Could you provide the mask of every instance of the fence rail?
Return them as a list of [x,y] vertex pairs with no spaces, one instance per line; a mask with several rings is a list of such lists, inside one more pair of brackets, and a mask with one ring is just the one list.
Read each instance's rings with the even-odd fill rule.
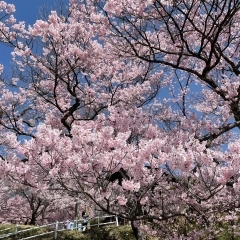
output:
[[[54,234],[54,239],[57,239],[58,232],[68,230],[74,230],[83,231],[83,219],[78,220],[60,222],[57,222],[41,226],[39,226],[22,230],[19,231],[18,228],[19,226],[17,225],[14,227],[0,230],[0,239],[2,239],[16,235],[21,233],[28,232],[44,228],[47,228],[45,232],[37,234],[22,238],[19,240],[24,240],[33,239],[42,236],[50,234]],[[97,216],[90,219],[89,220],[88,224],[88,228],[95,226],[99,227],[103,225],[114,224],[119,225],[118,218],[117,216],[113,215],[108,215],[104,216]],[[111,218],[115,218],[115,221],[103,222],[99,220],[103,218],[104,219]],[[13,232],[8,233],[4,234],[1,234],[1,232],[10,230],[12,229],[16,230]],[[97,219],[97,223],[95,223],[91,224],[91,220],[93,222],[94,219]],[[69,224],[66,228],[66,222]]]

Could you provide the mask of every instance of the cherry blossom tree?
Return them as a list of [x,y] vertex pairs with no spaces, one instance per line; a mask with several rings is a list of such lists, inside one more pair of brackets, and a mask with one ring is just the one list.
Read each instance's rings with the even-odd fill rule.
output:
[[[2,179],[6,187],[18,183],[17,189],[28,186],[29,194],[24,199],[39,191],[45,193],[45,198],[49,200],[53,194],[64,193],[67,200],[69,196],[77,196],[82,207],[87,201],[90,206],[97,206],[105,212],[117,215],[130,221],[136,240],[146,233],[166,239],[212,239],[227,227],[235,231],[239,226],[239,142],[238,131],[240,118],[239,111],[240,91],[239,84],[239,25],[240,3],[232,0],[186,1],[138,0],[134,1],[110,0],[70,0],[68,15],[62,15],[53,10],[45,20],[38,20],[26,30],[23,23],[17,23],[12,16],[2,22],[0,39],[14,48],[12,55],[16,65],[12,77],[1,82],[1,109],[2,159],[1,165]],[[14,7],[2,2],[2,9],[7,13],[14,11]],[[113,174],[121,172],[123,178],[113,181]]]
[[[199,115],[202,115],[202,121],[213,123],[209,130],[203,130],[200,128],[196,136],[200,141],[207,141],[208,146],[212,146],[212,142],[231,129],[238,127],[239,123],[239,50],[238,29],[239,21],[239,11],[240,3],[237,1],[163,1],[140,1],[129,1],[126,5],[125,1],[121,1],[117,4],[113,1],[97,1],[97,7],[101,8],[111,27],[111,32],[109,40],[118,56],[133,57],[143,60],[168,71],[174,75],[173,81],[178,82],[181,94],[176,97],[176,101],[181,100],[188,97],[188,91],[192,91],[191,82],[200,84],[198,91],[198,97],[192,99],[192,104]],[[186,105],[180,106],[179,116],[189,118],[188,110]],[[172,92],[177,95],[176,89],[172,88]],[[184,100],[181,104],[188,104]],[[76,6],[79,1],[75,1]]]
[[[125,130],[127,118],[125,115],[122,120],[118,115],[117,121],[122,122],[122,131],[116,135],[110,121],[103,115],[96,120],[82,123],[73,127],[71,140],[68,136],[62,136],[61,132],[49,126],[39,125],[37,137],[23,146],[25,153],[28,157],[30,166],[35,166],[25,173],[31,181],[31,185],[36,185],[37,180],[34,176],[40,177],[38,166],[40,166],[45,176],[43,188],[47,190],[51,189],[49,185],[62,190],[73,193],[87,200],[90,205],[95,204],[103,210],[129,220],[137,237],[139,237],[139,229],[151,231],[148,224],[138,227],[139,221],[152,222],[153,232],[158,236],[171,238],[183,235],[194,238],[201,233],[214,235],[223,219],[218,219],[220,213],[226,218],[233,209],[238,209],[238,200],[234,182],[230,183],[231,176],[235,176],[236,168],[232,168],[229,161],[229,167],[223,167],[214,161],[217,154],[219,160],[224,159],[224,155],[219,151],[207,150],[205,144],[198,142],[194,137],[183,131],[173,135],[158,132],[157,127],[152,126],[148,123],[147,129],[141,129],[142,121],[137,128],[142,131],[139,146],[128,142],[130,132]],[[127,172],[127,178],[123,179],[120,186],[117,181],[113,182],[109,181],[110,175],[122,168]],[[168,162],[169,166],[169,172],[166,176],[167,169],[159,168],[166,163],[167,159],[172,159]],[[146,162],[151,165],[151,170],[145,167]],[[197,232],[191,232],[191,227]],[[33,170],[38,171],[38,176]],[[187,223],[183,224],[184,218]],[[47,152],[42,150],[48,148]],[[179,170],[174,172],[172,169]]]
[[[67,194],[63,192],[57,191],[42,191],[36,187],[30,186],[26,177],[22,183],[22,184],[18,181],[23,179],[22,172],[18,171],[23,167],[15,167],[18,165],[14,163],[15,169],[12,169],[12,174],[9,172],[4,174],[3,180],[1,186],[1,200],[0,204],[1,222],[2,222],[33,225],[40,224],[42,225],[50,222],[59,221],[63,221],[67,218],[72,219],[74,216],[74,204],[75,199]],[[20,163],[20,165],[24,163]]]

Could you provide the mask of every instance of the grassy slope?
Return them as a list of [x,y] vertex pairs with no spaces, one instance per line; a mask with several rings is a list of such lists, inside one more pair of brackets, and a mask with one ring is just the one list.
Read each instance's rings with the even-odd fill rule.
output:
[[[58,232],[58,240],[134,240],[134,238],[130,226],[118,226],[120,227],[112,226],[103,226],[105,227],[96,228],[98,227],[94,228],[87,230],[88,231],[82,233],[74,230],[75,231],[68,230],[60,232]],[[4,240],[18,240],[22,238],[37,234],[42,233],[46,231],[46,229],[37,230],[35,229],[29,233],[20,233],[16,236],[15,236],[4,238]],[[52,232],[51,234],[34,238],[36,240],[52,240],[54,239],[54,235]],[[15,225],[0,225],[0,230],[3,229],[10,227],[14,227],[11,230],[3,232],[0,232],[0,235],[15,231],[14,230]],[[28,229],[26,228],[31,228],[31,226],[19,226],[19,230]]]
[[[133,236],[131,228],[129,225],[121,226],[117,227],[112,225],[110,226],[103,226],[99,228],[95,227],[87,230],[86,232],[81,232],[68,230],[60,232],[58,232],[58,236],[57,240],[135,240]],[[29,233],[21,233],[16,236],[8,237],[2,240],[19,240],[25,237],[45,232],[48,230],[46,229],[42,229],[38,230],[34,229]],[[234,236],[226,229],[215,239],[220,240],[240,240],[240,236],[238,236],[235,232]],[[12,229],[4,232],[0,232],[0,236],[9,232],[14,232],[15,225],[0,225],[0,230],[12,227]],[[51,234],[34,238],[34,240],[54,240],[54,233]],[[26,228],[31,228],[34,226],[27,226],[23,225],[18,227],[19,230],[28,229]],[[159,238],[153,238],[149,237],[148,240],[156,240]]]
[[106,227],[94,228],[90,229],[83,233],[80,233],[76,231],[66,231],[61,233],[59,237],[59,240],[78,240],[76,239],[83,240],[134,240],[134,238],[130,227],[128,226],[118,226],[120,227],[112,226],[104,226]]

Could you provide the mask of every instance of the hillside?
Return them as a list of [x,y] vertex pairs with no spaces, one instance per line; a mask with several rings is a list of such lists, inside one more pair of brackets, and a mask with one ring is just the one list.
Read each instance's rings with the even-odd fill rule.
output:
[[[120,227],[112,226],[104,226],[99,228],[95,227],[90,229],[85,232],[80,232],[73,230],[74,231],[69,230],[58,232],[58,236],[57,239],[60,240],[134,240],[134,239],[130,226],[118,226]],[[48,230],[49,229],[44,229],[38,230],[34,229],[34,230],[30,232],[20,233],[14,236],[9,237],[1,238],[1,234],[5,234],[12,231],[8,230],[1,232],[0,237],[0,239],[9,240],[17,240],[28,237],[32,235],[39,234],[44,232]],[[54,240],[54,233],[50,233],[49,235],[41,236],[36,238],[32,238],[32,239],[39,240]],[[11,227],[15,227],[12,225],[0,225],[0,229],[5,229]],[[21,230],[31,227],[29,226],[19,226],[19,230]]]

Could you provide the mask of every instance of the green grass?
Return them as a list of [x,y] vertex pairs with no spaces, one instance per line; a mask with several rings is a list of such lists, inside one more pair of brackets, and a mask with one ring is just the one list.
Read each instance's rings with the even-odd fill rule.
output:
[[130,226],[118,226],[120,227],[112,226],[105,226],[103,227],[97,228],[97,227],[89,229],[86,232],[80,233],[76,231],[69,231],[61,232],[59,238],[57,239],[62,240],[96,240],[134,240],[134,238]]
[[[70,230],[62,231],[58,232],[58,236],[57,240],[135,240],[130,225],[119,226],[111,225],[106,226],[101,226],[100,228],[96,227],[92,227],[91,229],[88,229],[84,232],[79,232],[75,230]],[[22,238],[46,232],[53,229],[42,228],[40,229],[33,229],[35,227],[33,226],[22,225],[18,227],[19,232],[21,230],[32,228],[32,231],[16,234],[18,235],[7,237],[2,240],[19,240]],[[219,236],[214,239],[218,240],[240,240],[240,236],[238,236],[225,226]],[[13,229],[3,231],[0,232],[0,236],[2,234],[6,234],[15,231],[15,225],[0,225],[0,230],[3,229],[11,228]],[[54,240],[54,233],[52,233],[47,235],[38,237],[39,238],[32,238],[35,240]],[[148,237],[147,240],[159,240],[159,238]]]
[[[19,225],[17,229],[20,231],[30,229],[32,229],[26,232],[20,232],[15,235],[3,238],[3,240],[18,240],[22,238],[28,237],[33,235],[37,235],[42,233],[50,231],[51,230],[46,228],[34,229],[35,226],[25,225]],[[4,225],[0,224],[0,230],[6,229],[5,231],[1,231],[0,234],[0,236],[4,234],[12,233],[15,232],[16,226],[17,225],[9,225],[11,224]],[[37,238],[33,238],[36,240],[43,240],[54,239],[48,236],[52,235],[53,237],[53,233]],[[10,228],[12,229],[7,229]]]
[[[79,232],[75,230],[70,230],[62,231],[58,232],[58,240],[134,240],[133,234],[130,226],[124,225],[126,226],[118,226],[120,227],[112,226],[105,226],[99,227],[101,228],[96,227],[89,229],[84,232]],[[17,235],[4,238],[4,240],[18,240],[22,238],[37,234],[38,234],[49,231],[46,227],[41,229],[32,229],[32,231],[17,234]],[[7,230],[3,232],[0,232],[0,236],[2,234],[6,234],[10,232],[14,232],[15,226],[13,225],[0,225],[0,230],[2,229],[6,229],[12,226],[12,230]],[[47,235],[38,237],[39,238],[34,238],[32,239],[39,240],[53,240],[54,238],[54,233],[52,233]],[[18,231],[30,228],[35,228],[32,226],[18,226]]]

